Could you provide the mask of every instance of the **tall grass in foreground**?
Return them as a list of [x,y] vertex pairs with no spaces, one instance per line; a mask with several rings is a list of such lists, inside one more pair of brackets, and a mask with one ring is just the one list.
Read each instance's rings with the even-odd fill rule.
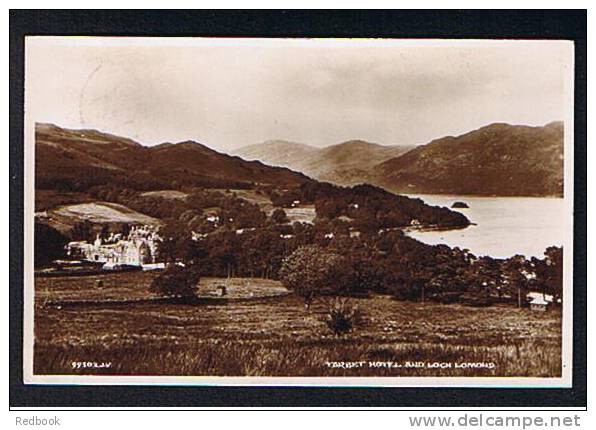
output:
[[[35,349],[34,372],[38,374],[81,374],[233,376],[488,376],[555,377],[561,375],[561,350],[559,346],[535,340],[526,341],[514,345],[488,346],[460,346],[427,343],[415,344],[356,345],[348,339],[330,339],[296,342],[289,339],[269,342],[251,342],[210,340],[181,344],[152,343],[141,345],[87,345],[83,346],[55,345],[37,345]],[[453,367],[444,369],[423,367],[409,368],[371,368],[368,362],[404,362],[453,362]],[[109,369],[73,369],[72,361],[88,361],[112,362]],[[496,364],[494,369],[455,368],[454,363],[483,362]],[[361,368],[332,368],[326,364],[330,362],[365,362]]]

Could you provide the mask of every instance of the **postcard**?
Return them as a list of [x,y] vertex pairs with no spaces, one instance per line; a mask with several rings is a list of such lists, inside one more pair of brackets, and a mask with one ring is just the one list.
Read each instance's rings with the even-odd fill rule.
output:
[[27,36],[25,46],[25,227],[24,378],[28,384],[505,387],[570,387],[572,375],[573,285],[573,101],[574,46],[572,40],[356,39]]

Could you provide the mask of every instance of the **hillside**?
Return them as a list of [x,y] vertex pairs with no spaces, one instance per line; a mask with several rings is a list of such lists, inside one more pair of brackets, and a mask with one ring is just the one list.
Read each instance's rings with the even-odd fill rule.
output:
[[318,148],[294,142],[272,140],[261,144],[246,146],[235,151],[232,153],[248,160],[257,159],[268,165],[284,166],[303,173],[313,178],[343,185],[351,185],[369,181],[372,169],[379,163],[402,154],[414,147],[408,146],[385,146],[360,140],[353,140],[322,148]]
[[308,145],[300,143],[281,140],[269,140],[262,143],[246,146],[232,152],[233,155],[237,155],[246,160],[257,160],[272,166],[278,166],[291,168],[293,164],[300,160],[308,157],[316,153],[318,149]]
[[56,207],[41,214],[39,220],[44,222],[66,235],[77,223],[88,221],[93,224],[105,224],[109,225],[126,224],[135,224],[156,225],[161,224],[159,220],[144,214],[140,213],[120,204],[105,202],[90,202]]
[[[300,216],[312,219],[318,203],[317,215],[326,211],[325,217],[330,219],[353,203],[364,209],[376,202],[377,206],[358,212],[358,218],[375,223],[405,226],[415,219],[427,224],[467,226],[467,219],[452,211],[433,208],[407,198],[394,196],[374,186],[344,188],[324,182],[319,182],[286,168],[269,166],[257,161],[250,161],[217,152],[197,142],[163,143],[153,147],[146,147],[132,140],[92,130],[70,130],[47,124],[38,124],[36,130],[36,209],[46,221],[57,223],[59,231],[68,231],[76,222],[89,221],[93,224],[115,223],[150,224],[158,220],[175,218],[196,229],[212,230],[213,226],[205,225],[205,213],[211,208],[220,212],[221,218],[239,228],[260,227],[274,206],[303,212],[305,205],[311,205]],[[309,159],[309,167],[321,175],[329,175],[334,172],[323,167],[341,166],[345,171],[370,166],[398,149],[356,140],[315,151],[322,157]],[[332,201],[334,195],[342,195],[336,211],[324,206],[327,200]],[[392,221],[378,214],[393,206]],[[369,195],[371,201],[359,200],[362,193]],[[295,201],[301,201],[303,205],[296,207]]]
[[324,148],[315,157],[311,157],[304,162],[303,173],[311,172],[317,179],[345,185],[351,185],[368,181],[374,167],[384,161],[400,155],[412,149],[412,146],[385,146],[360,140],[352,140]]
[[83,191],[95,185],[114,184],[147,191],[192,186],[211,188],[246,187],[253,183],[274,184],[284,186],[297,186],[310,180],[303,175],[285,168],[268,166],[258,161],[248,161],[217,152],[197,142],[166,143],[152,147],[147,147],[129,139],[93,130],[71,130],[48,124],[36,124],[36,188],[69,191]]
[[534,127],[496,123],[456,137],[450,136],[435,140],[426,145],[420,146],[400,156],[381,163],[377,168],[373,183],[383,186],[393,192],[514,196],[528,196],[563,195],[563,122],[554,122],[541,127]]

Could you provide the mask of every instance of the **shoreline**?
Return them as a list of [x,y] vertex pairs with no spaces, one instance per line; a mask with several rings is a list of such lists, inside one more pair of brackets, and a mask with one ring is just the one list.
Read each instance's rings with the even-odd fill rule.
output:
[[566,198],[562,195],[502,195],[480,194],[464,194],[442,193],[411,193],[397,192],[389,190],[388,191],[394,194],[403,195],[409,197],[416,197],[421,198],[424,196],[435,196],[450,197],[459,198],[457,197],[466,198],[501,198],[514,199],[521,198],[528,199],[526,198],[547,199],[559,199],[563,200]]

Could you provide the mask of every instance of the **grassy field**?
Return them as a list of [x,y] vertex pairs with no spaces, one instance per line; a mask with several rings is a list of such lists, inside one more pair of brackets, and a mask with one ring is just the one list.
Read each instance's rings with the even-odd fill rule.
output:
[[316,213],[314,205],[299,205],[301,206],[290,208],[284,208],[284,210],[290,223],[297,222],[309,223],[312,224],[316,216]]
[[[259,205],[260,209],[266,210],[273,207],[271,200],[264,194],[258,193],[254,190],[250,189],[232,189],[231,192],[238,197],[243,199],[251,203]],[[225,190],[220,190],[221,192],[225,192]]]
[[157,191],[150,191],[142,193],[141,194],[142,197],[153,197],[174,200],[185,200],[188,196],[188,194],[180,191],[174,190],[161,190]]
[[51,211],[51,215],[61,218],[73,219],[77,221],[82,221],[87,220],[94,223],[129,223],[148,224],[152,225],[159,224],[158,220],[149,216],[142,214],[122,205],[116,203],[102,202],[94,202],[90,203],[83,203],[72,205],[62,206]]
[[[141,304],[128,307],[100,306],[61,309],[43,304],[49,300],[89,300],[142,298],[149,296],[148,287],[156,274],[149,271],[102,275],[103,285],[100,289],[95,282],[100,278],[40,278],[36,280],[35,341],[34,371],[38,374],[90,374],[94,373],[136,375],[306,376],[559,376],[561,372],[561,315],[557,310],[542,313],[505,306],[474,308],[457,305],[399,302],[385,295],[353,300],[365,315],[362,324],[352,333],[340,338],[333,336],[324,323],[325,305],[316,303],[306,312],[300,299],[292,295],[258,300],[284,289],[274,281],[235,279],[231,283],[236,298],[253,294],[255,299],[203,305]],[[72,362],[111,363],[108,368],[73,368]],[[226,280],[206,279],[201,281],[204,294]],[[485,363],[484,368],[469,368],[465,363]],[[381,362],[383,367],[370,367],[372,362]],[[432,363],[443,363],[444,368],[432,367]],[[364,362],[362,366],[353,366],[354,362]],[[340,362],[353,364],[349,369]],[[408,366],[416,361],[418,367]]]

